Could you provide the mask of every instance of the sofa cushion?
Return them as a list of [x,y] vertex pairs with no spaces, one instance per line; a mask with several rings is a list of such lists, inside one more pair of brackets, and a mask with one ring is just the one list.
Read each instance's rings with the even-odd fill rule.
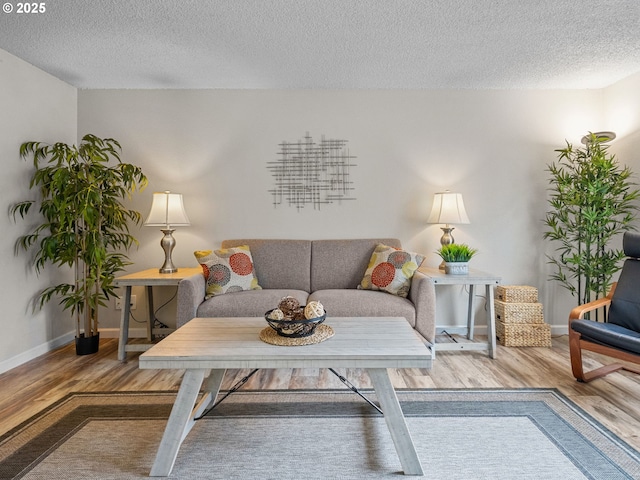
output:
[[224,295],[215,296],[203,302],[197,309],[197,317],[262,317],[267,311],[277,307],[282,297],[289,295],[297,299],[304,306],[307,302],[308,293],[300,290],[280,289],[264,289],[239,292],[235,292]]
[[202,267],[206,281],[205,298],[232,292],[261,289],[254,272],[253,261],[249,246],[243,245],[235,248],[220,249],[215,251],[207,250],[193,252],[196,258]]
[[234,247],[240,245],[248,245],[252,254],[257,278],[260,286],[265,289],[289,289],[311,291],[310,283],[311,255],[311,242],[307,240],[252,239],[234,239],[222,241],[222,248]]
[[368,290],[346,289],[330,289],[316,291],[309,295],[308,301],[319,301],[324,307],[327,313],[327,323],[330,324],[330,317],[404,317],[413,328],[416,324],[415,311],[414,305],[408,299],[379,292]]
[[391,238],[384,238],[380,239],[358,239],[336,240],[317,240],[312,242],[311,261],[311,291],[330,289],[356,289],[363,277],[366,270],[373,251],[378,244],[382,243],[400,248],[401,246],[400,240]]
[[425,257],[419,254],[405,251],[388,245],[379,244],[375,249],[371,257],[366,271],[358,288],[369,290],[379,290],[406,298],[409,292],[413,275],[423,261]]

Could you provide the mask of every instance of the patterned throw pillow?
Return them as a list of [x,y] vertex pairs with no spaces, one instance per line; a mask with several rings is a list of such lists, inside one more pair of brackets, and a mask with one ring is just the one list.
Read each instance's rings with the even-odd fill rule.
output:
[[251,254],[248,246],[244,245],[237,247],[217,250],[195,251],[194,255],[202,267],[206,282],[206,299],[216,295],[238,291],[261,289],[256,278]]
[[425,256],[415,253],[408,252],[382,244],[376,246],[363,279],[358,287],[360,289],[376,290],[383,291],[406,298],[408,295],[413,275],[425,258]]

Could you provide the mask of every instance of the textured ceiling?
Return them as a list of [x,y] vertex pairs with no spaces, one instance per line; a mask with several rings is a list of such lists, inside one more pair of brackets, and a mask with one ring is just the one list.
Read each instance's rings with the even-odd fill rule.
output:
[[640,71],[640,0],[46,0],[44,13],[17,14],[17,0],[2,0],[14,7],[13,13],[0,13],[0,47],[78,88],[118,88],[349,89],[353,88],[412,89],[466,88],[475,89],[496,89],[601,88]]

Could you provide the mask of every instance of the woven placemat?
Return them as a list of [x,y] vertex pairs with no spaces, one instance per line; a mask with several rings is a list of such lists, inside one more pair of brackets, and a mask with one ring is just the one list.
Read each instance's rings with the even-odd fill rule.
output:
[[260,338],[263,342],[280,346],[297,346],[315,344],[319,343],[330,338],[334,335],[334,330],[328,325],[324,324],[320,324],[312,335],[305,337],[296,338],[279,336],[273,328],[267,327],[262,330],[259,335]]

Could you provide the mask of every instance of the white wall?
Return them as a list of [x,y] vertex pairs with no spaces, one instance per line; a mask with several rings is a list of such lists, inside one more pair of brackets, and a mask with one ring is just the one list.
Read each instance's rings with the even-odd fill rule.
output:
[[[305,238],[337,238],[388,235],[399,236],[408,248],[428,254],[427,264],[436,265],[440,228],[426,223],[433,193],[448,188],[463,193],[472,224],[458,226],[454,232],[457,242],[466,242],[481,249],[472,266],[502,275],[504,284],[529,284],[539,288],[547,319],[561,333],[574,299],[550,281],[543,254],[550,248],[542,239],[542,219],[546,210],[547,164],[557,158],[553,150],[563,146],[565,139],[577,144],[584,132],[611,129],[619,134],[612,147],[620,160],[639,172],[640,74],[603,90],[585,91],[146,91],[80,91],[0,50],[0,151],[5,173],[0,179],[0,197],[5,207],[28,197],[29,165],[17,156],[20,143],[29,140],[74,142],[85,133],[116,137],[124,146],[124,160],[141,165],[151,180],[150,188],[134,197],[132,205],[146,215],[153,191],[168,189],[182,193],[193,225],[175,232],[178,245],[173,257],[178,265],[195,266],[192,250],[217,246],[223,238],[246,236]],[[13,256],[14,240],[26,231],[25,223],[14,224],[6,215],[0,222],[4,234],[0,240],[0,264],[2,271],[3,334],[0,340],[0,373],[73,337],[73,322],[53,304],[41,312],[31,313],[30,300],[52,278],[67,274],[50,268],[38,278],[28,266],[26,255]],[[317,210],[296,211],[284,205],[274,209],[267,191],[272,185],[266,162],[277,158],[278,142],[299,140],[307,131],[312,135],[346,139],[358,165],[353,171],[356,201]],[[133,230],[142,246],[131,254],[134,269],[158,267],[162,261],[158,229],[142,227]],[[439,291],[438,323],[459,325],[464,311],[464,292],[456,289]],[[118,314],[110,308],[100,327],[118,328]],[[170,324],[171,304],[157,315]],[[145,318],[144,301],[139,297],[137,318]]]
[[61,276],[57,270],[48,269],[37,276],[29,265],[29,256],[23,252],[14,256],[14,244],[17,237],[27,232],[27,227],[34,221],[14,223],[7,214],[9,206],[18,201],[38,198],[28,188],[32,167],[31,163],[20,159],[19,148],[22,143],[31,140],[49,142],[62,141],[75,143],[77,136],[77,89],[49,75],[0,49],[0,156],[3,172],[0,178],[0,203],[5,213],[0,216],[0,258],[1,284],[0,295],[2,307],[0,345],[0,373],[46,351],[51,347],[73,339],[73,324],[68,313],[51,304],[42,311],[32,313],[30,300],[46,285],[49,278]]
[[[438,226],[425,224],[434,192],[449,189],[463,193],[471,224],[456,226],[455,239],[480,249],[472,267],[501,274],[505,284],[525,284],[539,287],[547,321],[564,329],[573,300],[549,281],[544,254],[548,247],[542,238],[547,189],[546,165],[557,158],[554,149],[563,147],[565,139],[578,144],[585,131],[604,129],[603,91],[206,91],[171,91],[104,90],[79,92],[78,132],[116,137],[123,145],[125,160],[140,165],[150,178],[150,188],[134,198],[133,206],[146,215],[153,191],[168,189],[182,194],[193,226],[177,230],[174,260],[178,265],[196,266],[193,250],[217,247],[222,239],[234,237],[331,238],[398,236],[408,248],[428,254],[427,264],[437,265],[440,261],[434,253],[442,233]],[[274,209],[268,191],[272,185],[266,162],[277,159],[278,142],[301,139],[307,131],[313,136],[346,139],[359,167],[352,170],[357,200],[343,205],[299,212],[284,205]],[[159,266],[162,259],[157,229],[142,227],[136,232],[142,246],[132,254],[133,270]],[[439,323],[461,324],[464,311],[463,291],[439,292]],[[112,312],[110,326],[117,326],[117,316]],[[451,300],[456,308],[447,308]]]
[[[634,177],[635,183],[640,183],[640,72],[604,90],[605,122],[609,128],[617,133],[617,138],[611,145],[611,151],[615,153],[620,163],[629,165],[635,173]],[[640,221],[637,226],[640,227]]]

